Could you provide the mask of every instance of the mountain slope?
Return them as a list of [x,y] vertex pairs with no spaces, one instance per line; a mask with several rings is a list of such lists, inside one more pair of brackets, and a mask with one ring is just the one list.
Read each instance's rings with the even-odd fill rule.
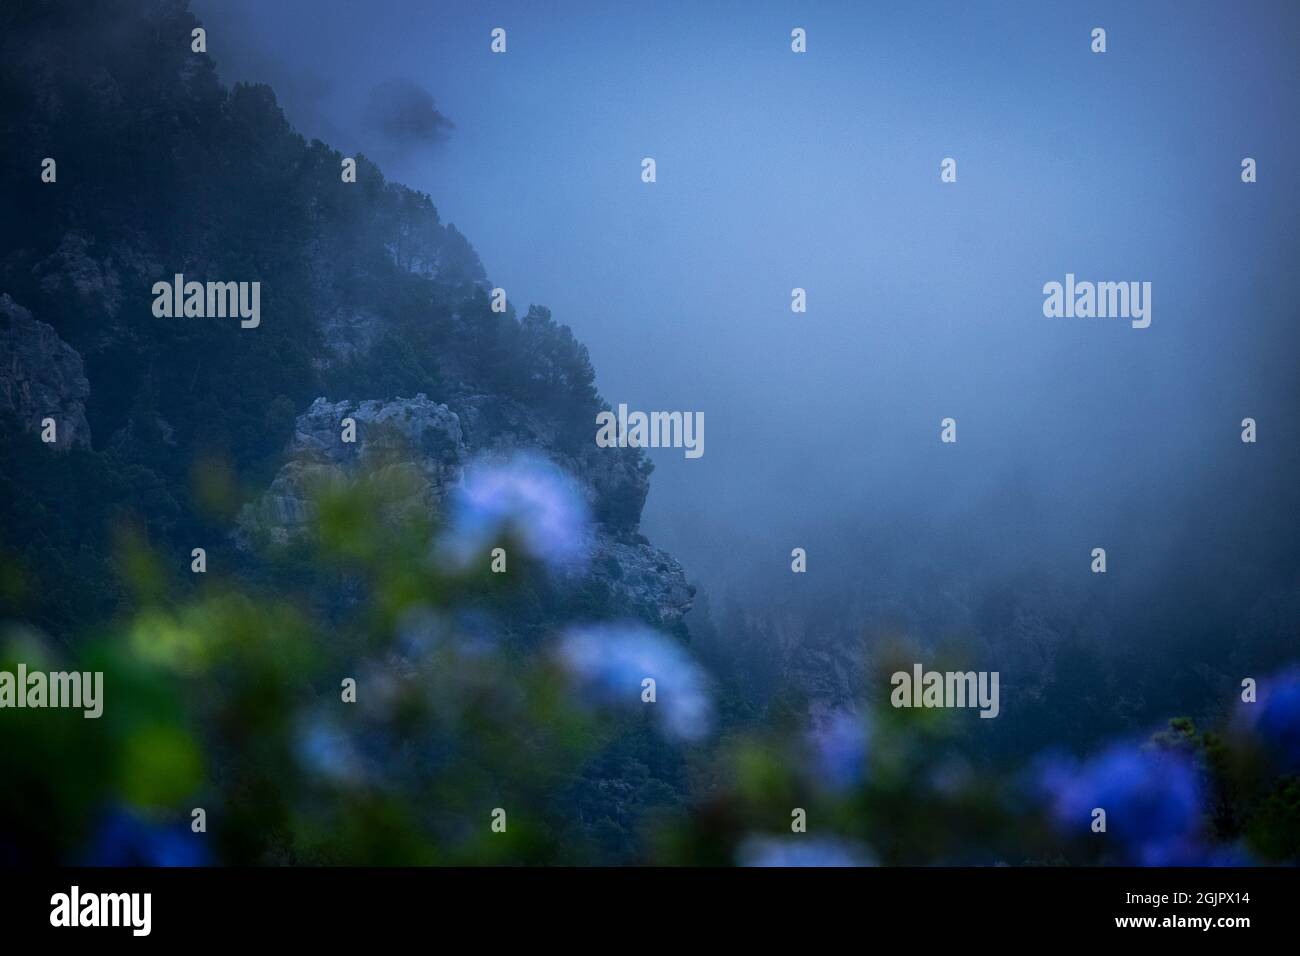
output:
[[[596,449],[593,440],[595,414],[602,406],[586,349],[542,307],[493,312],[485,272],[472,247],[424,195],[388,181],[359,155],[356,182],[343,182],[341,154],[295,133],[266,86],[221,86],[209,56],[189,50],[194,17],[176,0],[6,5],[0,15],[0,160],[6,230],[0,238],[0,292],[5,293],[0,366],[0,487],[7,491],[0,551],[0,611],[64,633],[95,623],[118,604],[112,563],[125,527],[185,569],[192,546],[206,546],[215,564],[256,573],[256,556],[238,541],[239,514],[269,497],[280,504],[306,493],[288,478],[307,438],[345,409],[437,409],[460,434],[428,500],[436,507],[475,457],[526,448],[579,477],[595,523],[588,587],[596,585],[601,606],[677,629],[692,597],[680,565],[637,534],[651,465],[636,449]],[[156,317],[152,285],[180,274],[189,282],[260,282],[260,324],[244,329],[236,318]],[[67,455],[56,462],[36,437],[45,416],[58,418]],[[45,158],[55,159],[54,182],[41,181]],[[334,441],[330,455],[352,454]]]

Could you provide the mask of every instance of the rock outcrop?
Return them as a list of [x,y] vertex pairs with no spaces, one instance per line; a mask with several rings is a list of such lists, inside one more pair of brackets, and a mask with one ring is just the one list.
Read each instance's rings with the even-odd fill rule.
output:
[[677,624],[690,610],[694,602],[695,588],[687,582],[685,571],[681,564],[667,552],[654,547],[638,534],[620,534],[599,526],[595,537],[590,575],[611,589],[626,612],[671,626]]
[[[265,494],[242,510],[237,538],[245,548],[258,539],[280,545],[290,544],[310,533],[319,492],[362,474],[403,490],[399,505],[440,511],[472,461],[504,459],[521,452],[545,456],[576,480],[596,521],[590,531],[589,555],[580,572],[560,574],[567,586],[578,587],[593,580],[608,588],[624,611],[671,627],[689,611],[695,594],[681,565],[667,553],[650,545],[635,529],[635,523],[600,521],[613,502],[634,497],[637,515],[648,485],[648,475],[631,459],[610,455],[565,452],[548,422],[517,403],[499,396],[475,393],[456,402],[460,410],[419,395],[387,401],[332,401],[320,397],[298,418],[280,470]],[[342,440],[346,419],[355,423],[355,442]]]
[[43,419],[53,419],[56,426],[54,447],[63,450],[73,447],[90,447],[90,430],[85,413],[85,402],[91,392],[80,355],[60,338],[52,326],[33,318],[28,310],[16,304],[8,294],[0,294],[0,410],[14,415],[25,431],[40,434]]
[[[323,489],[342,483],[361,473],[401,479],[419,507],[435,510],[458,479],[468,454],[458,418],[448,407],[422,395],[390,402],[318,399],[298,418],[280,470],[267,492],[240,514],[240,538],[246,543],[258,534],[277,544],[288,544],[307,532],[315,516],[313,501]],[[356,441],[343,441],[345,423],[351,420]]]

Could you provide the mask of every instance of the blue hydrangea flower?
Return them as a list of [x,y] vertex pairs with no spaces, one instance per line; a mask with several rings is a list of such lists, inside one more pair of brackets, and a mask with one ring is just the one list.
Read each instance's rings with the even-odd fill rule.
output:
[[[1201,856],[1199,840],[1203,809],[1203,791],[1197,768],[1184,755],[1131,744],[1118,744],[1082,764],[1058,760],[1047,761],[1040,770],[1039,783],[1050,804],[1052,819],[1064,835],[1099,838],[1126,863],[1147,866],[1193,865]],[[1106,834],[1090,834],[1093,808],[1106,810]]]
[[[704,675],[679,644],[640,624],[607,624],[579,628],[568,633],[560,642],[559,657],[562,665],[576,682],[579,692],[592,702],[604,705],[653,708],[661,726],[671,735],[684,740],[698,740],[708,733],[711,717],[711,704]],[[652,704],[642,701],[643,682],[647,677],[654,679],[656,699]]]
[[345,732],[327,719],[318,715],[300,731],[295,740],[298,759],[307,771],[327,780],[342,784],[354,783],[360,775],[359,761],[351,740]]
[[865,715],[841,709],[815,722],[808,736],[813,758],[813,770],[819,782],[832,791],[841,792],[858,787],[865,781],[866,775],[869,739],[869,728]]
[[1259,681],[1256,703],[1240,705],[1246,724],[1287,773],[1300,771],[1300,668],[1294,667],[1281,673]]
[[207,835],[192,832],[188,820],[164,824],[153,822],[124,807],[112,807],[103,817],[81,861],[85,866],[126,866],[181,867],[203,866],[208,864]]
[[841,840],[793,835],[788,837],[750,836],[740,846],[737,852],[737,864],[746,867],[858,867],[875,865],[871,855],[861,846]]
[[461,564],[485,558],[487,549],[504,534],[514,534],[531,555],[551,566],[570,569],[585,562],[589,549],[590,510],[578,484],[554,463],[534,455],[521,454],[505,462],[482,461],[470,466],[452,496],[448,531],[442,543],[444,551]]

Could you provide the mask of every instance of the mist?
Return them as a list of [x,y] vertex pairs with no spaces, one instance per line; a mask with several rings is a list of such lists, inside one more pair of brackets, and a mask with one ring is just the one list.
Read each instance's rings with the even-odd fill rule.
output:
[[[727,642],[724,607],[733,603],[799,642],[840,643],[887,632],[981,647],[991,663],[1014,669],[1024,644],[1002,641],[1026,607],[1069,618],[1060,630],[1096,649],[1142,646],[1168,664],[1193,653],[1244,673],[1280,662],[1294,646],[1297,602],[1297,353],[1298,131],[1280,90],[1296,89],[1300,10],[1283,5],[1255,18],[1212,4],[911,4],[901,11],[832,3],[796,15],[775,4],[564,5],[397,2],[195,0],[223,80],[270,83],[298,131],[378,162],[388,177],[429,193],[443,218],[466,235],[517,311],[544,304],[588,346],[603,398],[635,408],[702,411],[708,427],[704,456],[659,448],[641,530],[684,563]],[[1119,318],[1045,318],[1043,286],[1071,275],[1084,282],[1151,282],[1149,328]],[[1193,705],[1205,693],[1196,674],[1171,675],[1168,703]],[[508,30],[508,53],[489,53],[492,28]],[[791,28],[807,29],[808,54],[791,54]],[[807,549],[808,573],[791,574],[791,549]],[[1090,573],[1092,549],[1107,549],[1107,574]],[[1241,182],[1242,158],[1258,161],[1258,183]],[[1088,48],[1094,26],[1108,31],[1104,55]],[[641,182],[642,158],[656,159],[657,182]],[[956,159],[957,181],[941,183],[940,162]],[[807,312],[791,312],[792,289],[806,289]],[[1259,423],[1256,444],[1240,440],[1246,417]],[[943,419],[956,420],[957,442],[939,440]]]

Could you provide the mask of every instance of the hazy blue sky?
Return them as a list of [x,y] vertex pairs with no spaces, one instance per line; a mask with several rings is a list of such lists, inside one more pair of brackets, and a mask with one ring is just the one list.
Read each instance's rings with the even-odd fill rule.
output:
[[[1167,576],[1186,551],[1261,538],[1294,557],[1299,138],[1293,93],[1300,85],[1300,3],[521,3],[319,0],[194,0],[224,78],[270,81],[300,131],[378,160],[388,176],[430,193],[444,218],[463,230],[518,310],[544,303],[589,346],[603,396],[639,408],[705,411],[705,457],[659,450],[644,529],[711,585],[787,570],[790,547],[807,546],[811,561],[862,553],[882,562],[926,564],[926,542],[1035,566],[1077,570],[1095,544],[1109,544],[1121,565]],[[1082,279],[1152,282],[1152,326],[1141,331],[1118,319],[1044,319],[1041,286],[1070,272]],[[392,79],[407,85],[409,115],[377,120],[372,91]],[[455,128],[441,130],[418,100],[423,88]],[[958,419],[958,445],[939,443],[939,420]],[[1242,445],[1239,421],[1259,420],[1260,444]],[[490,29],[508,30],[508,54],[489,53]],[[808,314],[790,313],[793,286],[808,289]],[[809,53],[790,52],[792,27],[807,28]],[[957,158],[958,182],[940,184],[940,160]],[[1242,157],[1258,160],[1259,183],[1240,182]],[[1089,52],[1092,27],[1107,29],[1108,53]],[[657,159],[658,183],[639,181],[643,156]]]

